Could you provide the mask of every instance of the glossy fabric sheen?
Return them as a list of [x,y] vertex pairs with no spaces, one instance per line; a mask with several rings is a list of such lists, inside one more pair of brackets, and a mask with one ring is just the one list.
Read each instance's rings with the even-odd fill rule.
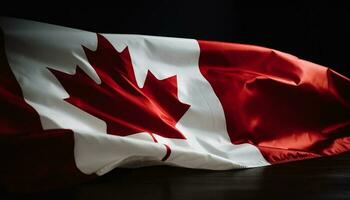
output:
[[7,50],[1,40],[0,63],[0,153],[4,161],[1,167],[0,184],[13,191],[28,191],[57,188],[78,183],[105,173],[117,167],[135,167],[151,165],[166,165],[217,170],[254,167],[337,154],[350,151],[350,79],[327,68],[272,49],[240,44],[145,36],[109,34],[99,34],[40,23],[10,19],[3,20]]
[[210,83],[223,106],[225,114],[228,133],[233,144],[249,143],[257,146],[269,162],[276,163],[341,153],[350,150],[350,80],[343,76],[329,69],[297,58],[288,54],[265,48],[247,45],[203,41],[199,41],[201,51],[199,63],[201,72]]

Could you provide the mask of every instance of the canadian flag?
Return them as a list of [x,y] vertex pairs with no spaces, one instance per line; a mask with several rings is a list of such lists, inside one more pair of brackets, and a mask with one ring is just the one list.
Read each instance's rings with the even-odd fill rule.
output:
[[117,167],[138,167],[152,165],[167,165],[191,168],[219,170],[256,167],[291,161],[338,154],[350,150],[350,79],[327,68],[272,49],[248,45],[140,35],[100,34],[53,25],[11,18],[1,18],[0,24],[3,34],[0,55],[0,120],[1,184],[10,190],[41,188],[47,189],[74,184],[106,173]]

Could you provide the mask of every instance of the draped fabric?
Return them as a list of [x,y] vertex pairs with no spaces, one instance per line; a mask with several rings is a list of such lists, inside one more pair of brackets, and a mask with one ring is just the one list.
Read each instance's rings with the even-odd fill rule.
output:
[[221,170],[258,167],[279,163],[333,155],[350,151],[350,79],[330,69],[276,50],[249,45],[175,38],[116,34],[98,34],[85,31],[31,21],[1,17],[0,26],[2,30],[0,58],[0,119],[1,185],[11,191],[28,191],[57,188],[76,184],[104,174],[118,167],[139,167],[153,165],[165,165],[201,169]]

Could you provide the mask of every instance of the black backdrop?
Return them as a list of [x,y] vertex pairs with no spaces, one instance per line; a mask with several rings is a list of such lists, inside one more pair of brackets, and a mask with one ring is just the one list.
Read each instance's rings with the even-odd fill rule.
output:
[[[93,2],[86,1],[87,7],[72,7],[68,4],[60,6],[55,0],[44,6],[40,5],[25,5],[21,3],[11,6],[0,5],[0,16],[9,16],[35,20],[98,32],[121,33],[132,33],[202,39],[253,44],[265,46],[287,52],[316,63],[328,66],[350,77],[349,43],[350,9],[343,5],[316,2],[310,3],[293,3],[273,5],[259,5],[251,3],[226,2],[217,0],[207,3],[200,1],[190,3],[163,0],[156,3],[138,3],[134,1],[127,4],[117,1],[113,4],[101,6],[97,5],[102,3],[97,1]],[[195,197],[202,199],[242,197],[258,198],[267,197],[292,198],[345,199],[349,197],[349,154],[338,157],[319,159],[306,161],[249,170],[208,173],[191,171],[178,168],[148,168],[126,171],[105,176],[101,180],[65,192],[37,194],[32,199],[45,198],[105,199],[109,194],[113,198],[138,199],[142,196],[157,199],[172,198],[177,199],[191,199]]]
[[246,3],[230,1],[175,1],[165,0],[155,2],[151,1],[139,2],[129,0],[125,2],[117,1],[107,4],[97,1],[86,1],[82,4],[84,8],[77,5],[61,4],[54,1],[44,5],[24,5],[20,4],[9,6],[1,6],[0,15],[16,17],[35,20],[97,32],[142,34],[191,38],[252,44],[269,47],[293,54],[299,57],[331,68],[349,77],[350,73],[350,50],[348,49],[350,33],[349,29],[350,23],[350,8],[344,4],[338,4],[326,2],[299,3],[293,2],[266,5],[265,1],[258,4],[252,2]]

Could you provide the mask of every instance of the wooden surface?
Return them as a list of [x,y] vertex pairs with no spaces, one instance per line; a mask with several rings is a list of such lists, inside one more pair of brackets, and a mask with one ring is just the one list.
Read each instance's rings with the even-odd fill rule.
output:
[[[238,199],[255,198],[264,199],[271,198],[286,199],[350,199],[350,153],[346,153],[338,156],[315,159],[271,166],[251,169],[220,171],[215,171],[197,170],[162,166],[141,168],[137,169],[117,169],[104,176],[99,178],[94,181],[64,190],[33,194],[24,196],[16,196],[27,199],[36,199],[40,198],[51,199],[54,197],[58,199],[97,199],[101,200],[110,199],[216,199]],[[3,195],[1,199],[12,199],[12,196],[7,195]]]

